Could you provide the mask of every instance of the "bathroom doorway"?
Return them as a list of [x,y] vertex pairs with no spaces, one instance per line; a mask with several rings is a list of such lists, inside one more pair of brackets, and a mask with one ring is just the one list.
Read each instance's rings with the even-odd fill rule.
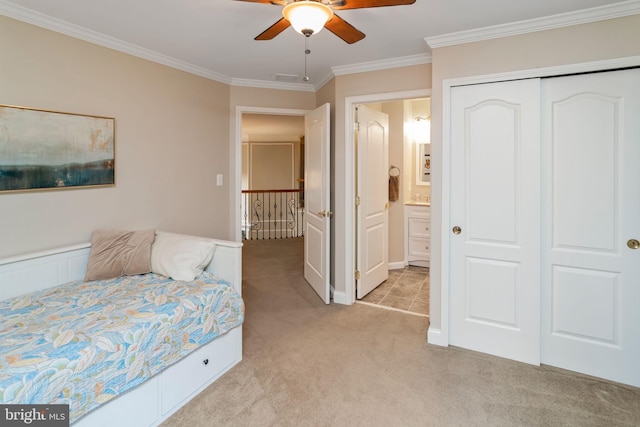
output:
[[[387,167],[389,191],[388,216],[388,259],[389,265],[388,278],[362,298],[353,297],[355,301],[391,309],[400,310],[419,315],[428,316],[429,308],[429,272],[430,184],[429,170],[425,171],[425,159],[430,161],[430,96],[415,98],[362,103],[367,108],[382,112],[388,116],[389,132],[389,154]],[[356,164],[357,176],[361,178],[361,170]],[[360,149],[356,140],[356,151]]]

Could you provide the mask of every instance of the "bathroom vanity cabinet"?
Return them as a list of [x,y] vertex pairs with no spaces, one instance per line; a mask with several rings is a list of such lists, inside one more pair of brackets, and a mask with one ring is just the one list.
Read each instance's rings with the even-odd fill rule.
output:
[[405,216],[405,256],[406,262],[410,265],[425,267],[429,267],[430,253],[430,208],[429,204],[423,203],[409,203],[404,206]]

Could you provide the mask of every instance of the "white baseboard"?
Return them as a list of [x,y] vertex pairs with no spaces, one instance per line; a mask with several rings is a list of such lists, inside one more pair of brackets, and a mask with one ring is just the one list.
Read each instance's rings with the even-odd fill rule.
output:
[[399,261],[401,262],[390,262],[388,268],[390,269],[388,270],[402,269],[404,268],[406,264],[405,265],[404,261]]
[[448,341],[442,333],[440,329],[437,329],[430,326],[428,330],[427,337],[427,343],[440,346],[448,346]]
[[407,264],[410,265],[421,267],[425,267],[429,268],[430,266],[430,261],[411,261]]
[[347,299],[346,293],[344,292],[336,292],[334,288],[332,286],[331,290],[333,297],[333,302],[339,304],[347,305],[351,305],[351,304]]

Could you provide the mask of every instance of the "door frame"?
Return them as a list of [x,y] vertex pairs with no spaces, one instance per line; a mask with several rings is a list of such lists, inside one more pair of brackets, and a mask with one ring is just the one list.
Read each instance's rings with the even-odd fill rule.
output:
[[233,183],[230,196],[230,223],[232,228],[231,239],[237,242],[242,242],[241,226],[242,228],[241,215],[242,167],[242,115],[246,113],[251,114],[277,115],[288,116],[303,116],[313,110],[246,106],[236,106],[235,117],[235,135],[231,138],[230,161],[231,166],[229,171],[234,171],[233,176]]
[[352,96],[345,97],[345,165],[352,167],[352,173],[345,173],[344,214],[345,230],[353,230],[345,238],[345,270],[344,275],[345,293],[334,292],[334,302],[347,305],[355,304],[355,296],[356,286],[354,273],[356,269],[355,237],[355,200],[356,192],[355,167],[356,163],[355,142],[355,105],[360,104],[395,101],[431,97],[432,89],[420,89],[414,90]]
[[[450,253],[451,225],[450,220],[451,158],[451,116],[450,112],[451,104],[451,88],[457,86],[497,82],[521,79],[549,77],[589,72],[603,71],[640,66],[640,55],[623,58],[524,70],[502,73],[447,79],[443,80],[442,105],[442,120],[441,197],[440,206],[441,218],[440,231],[441,235],[440,260],[440,328],[435,328],[432,322],[427,332],[428,343],[443,346],[449,346],[450,268]],[[436,302],[432,299],[432,304]]]

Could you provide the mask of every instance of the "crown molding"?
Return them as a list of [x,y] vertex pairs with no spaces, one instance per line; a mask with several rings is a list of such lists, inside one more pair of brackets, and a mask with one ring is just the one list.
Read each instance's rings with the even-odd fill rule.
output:
[[332,71],[330,70],[329,70],[322,79],[317,82],[314,86],[316,92],[322,88],[325,85],[332,79],[335,77]]
[[157,63],[176,69],[233,86],[237,86],[309,92],[314,92],[323,86],[335,76],[422,64],[431,62],[431,54],[418,55],[367,62],[343,66],[332,67],[330,72],[320,81],[316,84],[293,83],[234,78],[210,70],[121,40],[46,15],[21,6],[16,5],[5,0],[0,0],[0,13],[11,18],[47,29],[98,45]]
[[540,18],[481,28],[424,38],[428,45],[432,48],[437,48],[498,38],[511,36],[534,32],[547,30],[628,16],[640,13],[640,0],[630,0],[613,4]]
[[274,82],[270,81],[246,79],[233,78],[231,82],[232,86],[240,86],[260,88],[315,92],[321,88],[333,78],[336,76],[401,67],[431,63],[431,54],[421,54],[410,56],[386,59],[379,61],[373,61],[342,66],[331,67],[330,72],[323,78],[314,85],[309,84],[297,83]]
[[232,86],[236,86],[258,88],[296,91],[303,92],[315,92],[315,88],[312,84],[280,82],[263,80],[251,79],[232,78],[230,83]]
[[180,70],[209,79],[228,84],[232,81],[230,77],[166,55],[111,37],[104,35],[80,26],[75,25],[5,1],[0,0],[0,14],[31,24],[63,34],[95,44]]
[[372,61],[360,63],[341,66],[334,66],[330,68],[334,76],[344,75],[365,72],[375,71],[394,68],[426,64],[431,63],[432,57],[430,53],[422,54],[386,59],[378,61]]
[[316,91],[320,89],[332,79],[337,76],[388,69],[410,66],[428,64],[432,62],[432,57],[430,53],[401,57],[393,58],[377,61],[373,61],[347,65],[331,67],[330,72],[327,73],[324,78],[317,82],[314,86]]

